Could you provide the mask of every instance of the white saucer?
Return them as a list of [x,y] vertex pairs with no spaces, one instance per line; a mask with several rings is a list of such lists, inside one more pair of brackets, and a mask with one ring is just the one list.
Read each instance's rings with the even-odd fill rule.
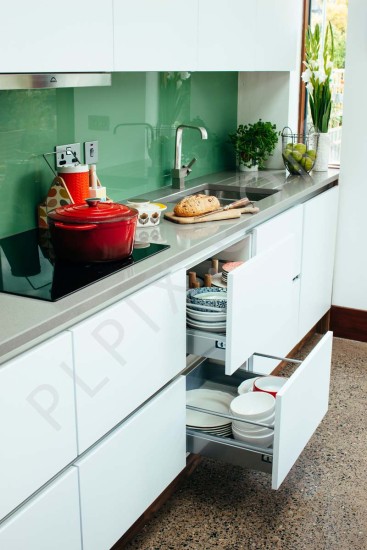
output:
[[218,273],[212,276],[212,285],[218,287],[223,288],[227,288],[227,284],[226,283],[222,281],[222,273]]
[[193,310],[191,310],[188,306],[186,309],[187,316],[191,319],[201,322],[222,322],[226,321],[227,315],[226,317],[226,313],[206,312],[201,312]]

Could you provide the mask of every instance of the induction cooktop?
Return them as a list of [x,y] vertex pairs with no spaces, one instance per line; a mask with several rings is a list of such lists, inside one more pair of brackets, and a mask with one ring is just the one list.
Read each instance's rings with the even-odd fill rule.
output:
[[0,292],[49,301],[56,301],[75,292],[169,248],[169,245],[154,243],[140,243],[141,248],[134,248],[132,255],[126,259],[118,261],[98,263],[76,264],[54,260],[48,232],[44,230],[33,229],[7,238],[0,239]]

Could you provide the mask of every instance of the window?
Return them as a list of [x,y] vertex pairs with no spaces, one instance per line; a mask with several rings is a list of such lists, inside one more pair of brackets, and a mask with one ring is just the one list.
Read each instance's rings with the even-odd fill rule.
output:
[[[317,22],[323,30],[330,20],[333,28],[335,53],[334,54],[334,62],[332,88],[332,109],[329,126],[331,148],[329,161],[330,165],[338,166],[340,163],[340,153],[342,134],[343,102],[344,84],[345,57],[347,22],[348,0],[305,0],[304,7],[304,34],[309,24],[313,29]],[[312,125],[307,94],[304,86],[302,83],[300,97],[300,133]],[[302,45],[302,59],[304,59],[304,42]]]

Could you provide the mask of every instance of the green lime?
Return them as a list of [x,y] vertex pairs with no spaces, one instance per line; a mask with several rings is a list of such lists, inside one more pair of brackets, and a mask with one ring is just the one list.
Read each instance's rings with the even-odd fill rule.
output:
[[303,155],[304,154],[306,153],[306,145],[302,143],[298,143],[294,145],[294,149]]

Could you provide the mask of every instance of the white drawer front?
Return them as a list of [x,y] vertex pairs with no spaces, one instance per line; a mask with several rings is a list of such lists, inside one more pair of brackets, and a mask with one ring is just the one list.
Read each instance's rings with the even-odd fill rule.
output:
[[81,538],[78,481],[76,468],[72,468],[61,476],[23,506],[0,526],[0,549],[7,550],[81,550]]
[[76,463],[79,471],[81,502],[83,548],[89,550],[108,550],[160,494],[185,466],[186,456],[185,433],[185,377],[180,377],[167,387],[139,410]]
[[73,337],[76,384],[78,433],[79,452],[84,451],[177,374],[185,368],[185,300],[186,278],[184,270],[154,283],[81,323],[71,330]]
[[1,420],[0,437],[1,446],[0,459],[0,519],[7,514],[77,456],[75,406],[72,357],[71,352],[71,336],[65,332],[0,367],[0,416]]
[[272,488],[277,490],[328,410],[332,341],[332,333],[328,332],[307,357],[277,395],[276,404],[274,438],[274,448],[272,482]]
[[263,253],[252,258],[228,275],[228,291],[226,353],[226,373],[231,374],[236,370],[258,349],[265,353],[270,353],[274,328],[285,331],[291,323],[293,309],[292,300],[292,280],[294,237],[291,235]]
[[[272,473],[272,489],[278,489],[324,416],[328,408],[332,338],[332,333],[328,332],[319,342],[279,392],[276,398],[273,448],[255,448],[250,445],[228,437],[218,437],[198,431],[187,430],[187,443],[189,452],[223,460],[233,464]],[[240,370],[230,377],[226,376],[222,365],[206,361],[187,376],[187,389],[206,388],[230,392],[235,396],[239,385],[243,380],[254,375]]]
[[245,263],[228,274],[227,291],[227,318],[226,335],[200,331],[191,329],[187,329],[187,351],[192,354],[225,361],[226,374],[232,374],[252,356],[255,351],[260,349],[266,353],[273,354],[274,333],[284,336],[292,327],[294,316],[294,286],[293,282],[295,239],[295,235],[291,233],[270,248],[246,261]]

